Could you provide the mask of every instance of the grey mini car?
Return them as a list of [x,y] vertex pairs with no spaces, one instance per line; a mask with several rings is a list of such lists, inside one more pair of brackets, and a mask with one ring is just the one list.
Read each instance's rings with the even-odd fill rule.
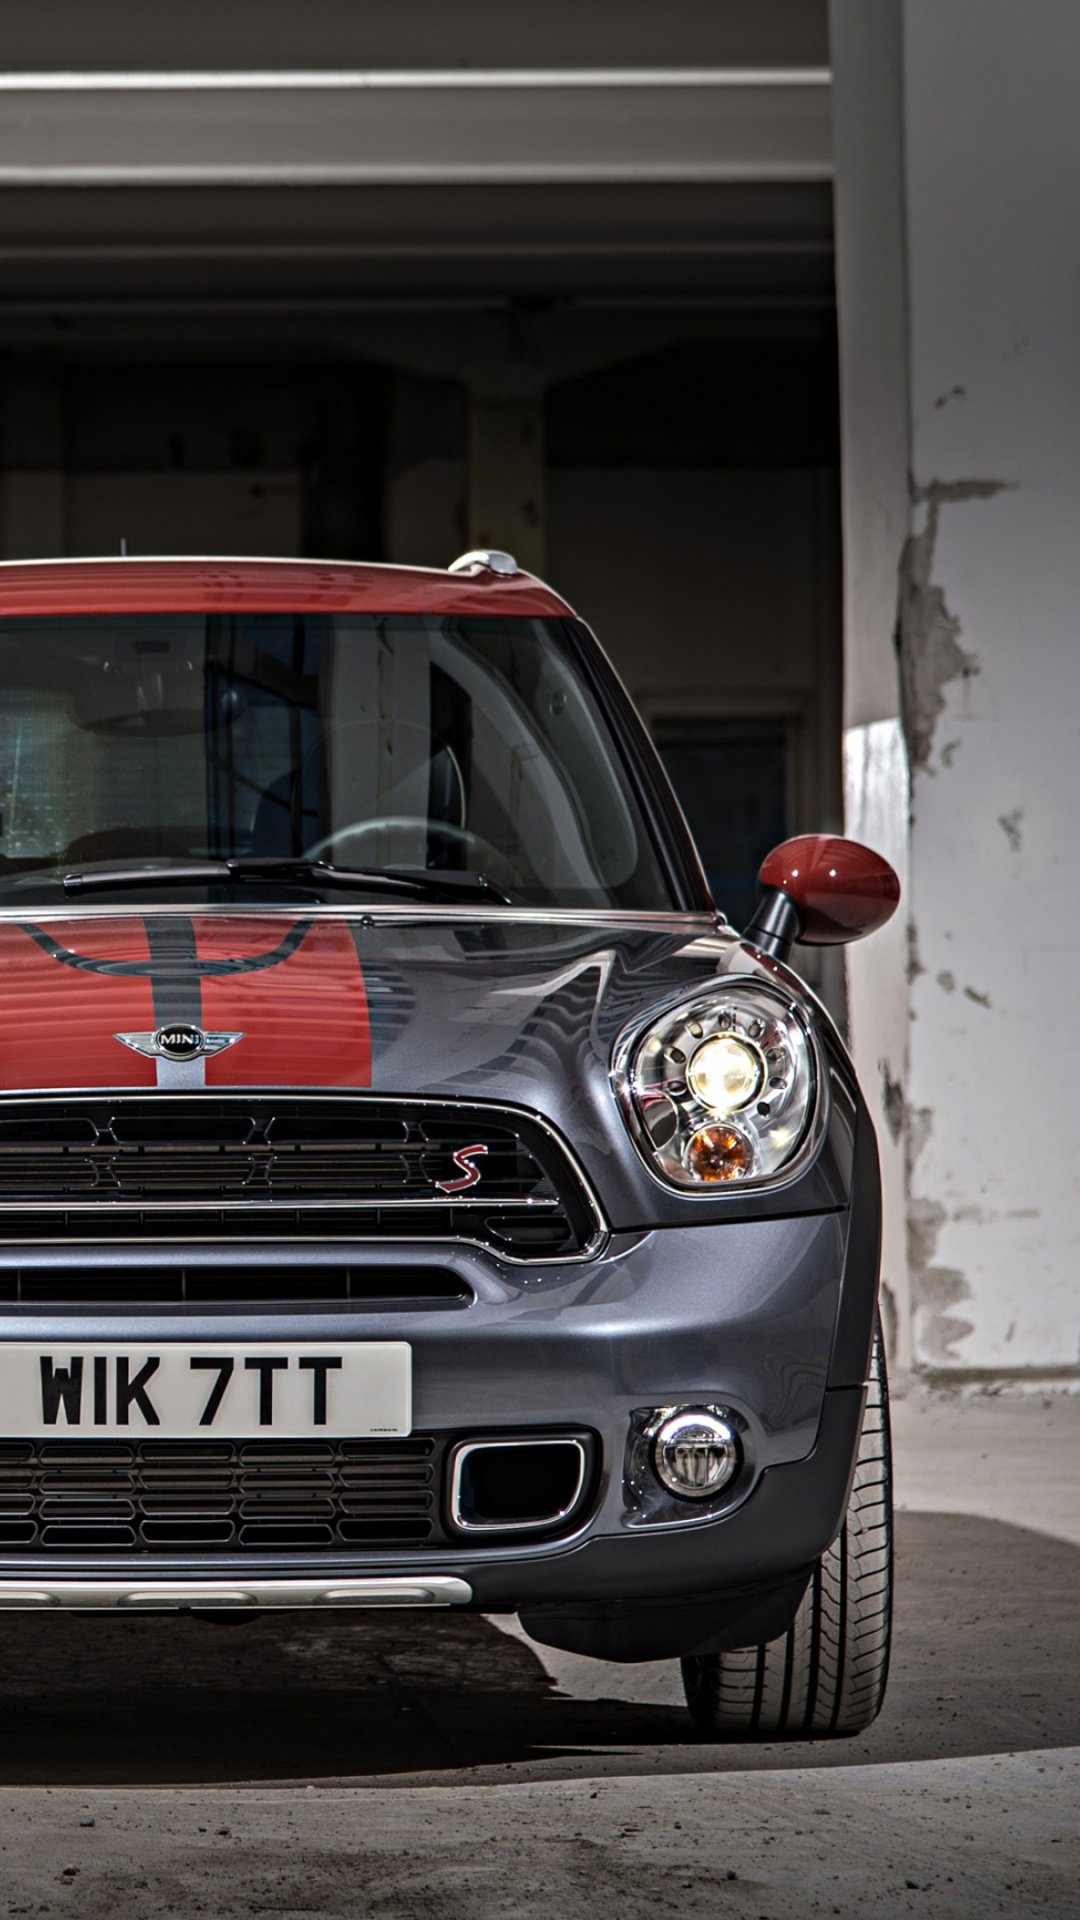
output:
[[851,1734],[878,1712],[887,1670],[891,1565],[887,1388],[876,1322],[880,1202],[875,1135],[840,1036],[786,959],[794,939],[842,941],[881,925],[898,899],[892,869],[868,850],[821,836],[784,844],[764,863],[758,911],[741,935],[718,912],[656,754],[594,638],[565,603],[503,555],[482,552],[444,571],[310,562],[137,561],[4,565],[0,574],[0,1604],[9,1608],[467,1608],[517,1614],[536,1641],[618,1661],[681,1658],[690,1710],[707,1730],[740,1736]]

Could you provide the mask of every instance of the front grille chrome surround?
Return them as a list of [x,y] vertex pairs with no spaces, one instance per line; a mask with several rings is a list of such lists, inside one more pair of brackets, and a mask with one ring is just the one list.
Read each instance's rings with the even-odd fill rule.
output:
[[289,1092],[62,1094],[0,1101],[0,1242],[222,1238],[275,1236],[418,1241],[440,1239],[470,1241],[516,1263],[590,1258],[599,1250],[607,1230],[595,1196],[565,1143],[542,1116],[499,1104]]

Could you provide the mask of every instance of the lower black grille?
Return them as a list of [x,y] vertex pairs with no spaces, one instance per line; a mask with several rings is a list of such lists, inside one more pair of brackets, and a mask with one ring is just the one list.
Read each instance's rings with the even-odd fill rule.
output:
[[312,1265],[230,1267],[224,1264],[185,1266],[164,1261],[159,1265],[80,1268],[72,1257],[60,1268],[0,1268],[0,1302],[24,1305],[51,1304],[91,1307],[143,1303],[190,1305],[205,1303],[246,1305],[359,1301],[392,1309],[467,1305],[474,1294],[459,1274],[445,1268]]
[[76,1241],[139,1244],[153,1240],[240,1241],[264,1239],[436,1241],[459,1240],[478,1242],[517,1259],[571,1254],[579,1250],[596,1229],[583,1207],[573,1218],[568,1210],[557,1206],[533,1211],[523,1206],[512,1213],[500,1207],[427,1206],[423,1209],[348,1209],[252,1208],[249,1212],[203,1209],[198,1212],[99,1208],[0,1211],[0,1244],[20,1245],[32,1242]]
[[0,1442],[0,1551],[172,1553],[195,1551],[308,1551],[430,1545],[442,1538],[437,1509],[442,1446],[432,1435],[392,1441],[284,1442]]

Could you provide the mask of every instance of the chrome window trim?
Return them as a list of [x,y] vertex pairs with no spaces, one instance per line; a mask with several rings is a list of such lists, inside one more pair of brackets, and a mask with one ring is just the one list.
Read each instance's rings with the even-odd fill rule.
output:
[[[735,946],[741,938],[719,912],[702,909],[634,909],[527,906],[498,907],[421,900],[391,905],[377,899],[363,904],[348,901],[283,903],[278,896],[232,902],[209,902],[193,898],[181,903],[145,899],[135,905],[129,899],[112,905],[64,900],[32,907],[35,921],[108,918],[178,915],[189,917],[194,908],[201,915],[266,918],[268,912],[278,917],[323,915],[346,920],[370,919],[394,924],[480,922],[503,925],[510,923],[635,926],[650,928],[682,928],[719,934]],[[0,906],[0,919],[20,923],[28,918],[29,903]]]

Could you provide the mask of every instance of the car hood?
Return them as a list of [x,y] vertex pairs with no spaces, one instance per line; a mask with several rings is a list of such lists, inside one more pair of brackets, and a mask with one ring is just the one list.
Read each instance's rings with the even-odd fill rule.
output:
[[[611,1052],[620,1031],[658,1007],[726,975],[776,971],[726,927],[700,915],[605,916],[419,909],[243,911],[81,910],[0,920],[0,1094],[154,1088],[235,1092],[260,1088],[351,1089],[398,1095],[499,1101],[540,1113],[564,1134],[613,1215],[640,1214],[644,1196],[660,1192],[631,1147],[609,1083]],[[154,1051],[157,1036],[176,1028],[196,1029],[216,1051],[177,1061]],[[788,989],[800,990],[794,976],[781,969]]]

